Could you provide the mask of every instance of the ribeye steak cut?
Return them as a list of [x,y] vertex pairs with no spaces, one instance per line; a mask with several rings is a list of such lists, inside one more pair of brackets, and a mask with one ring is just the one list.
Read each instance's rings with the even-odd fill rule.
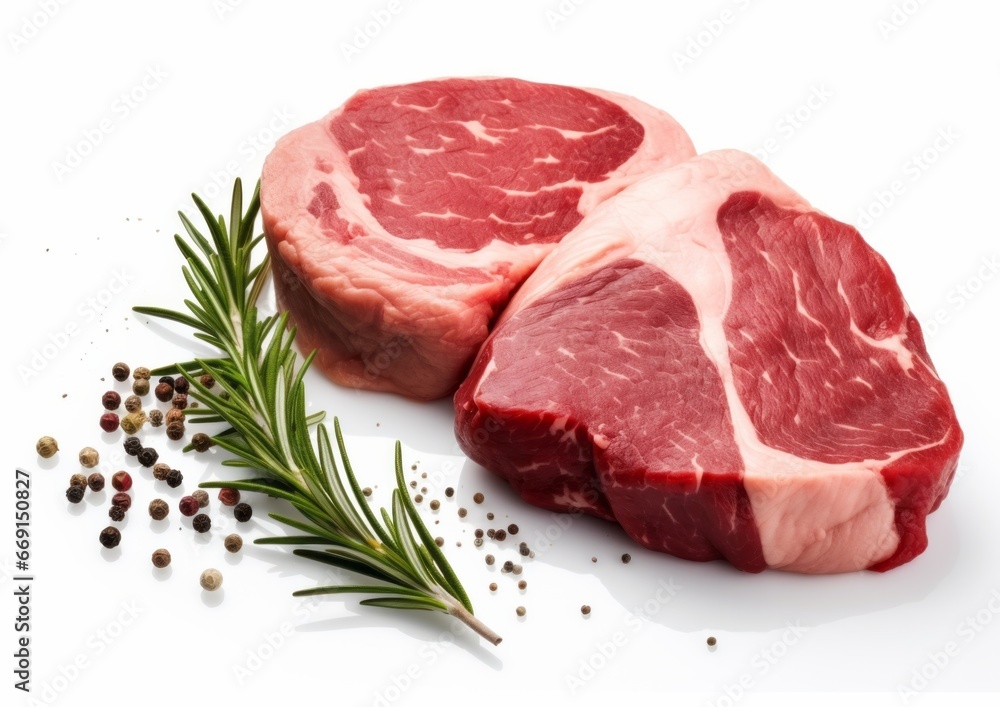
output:
[[280,305],[291,312],[304,350],[319,349],[317,364],[335,381],[357,387],[398,392],[417,399],[439,398],[453,392],[509,296],[562,237],[573,231],[586,214],[641,176],[694,155],[687,133],[668,115],[633,98],[605,92],[507,79],[448,79],[362,91],[320,121],[299,128],[282,138],[265,162],[261,184],[262,212]]
[[775,568],[808,573],[890,569],[912,559],[926,548],[925,517],[942,502],[956,467],[963,437],[948,396],[928,357],[919,325],[910,312],[887,264],[853,228],[819,213],[752,157],[733,150],[702,155],[637,183],[597,209],[557,246],[512,299],[455,397],[456,433],[462,447],[473,460],[506,478],[527,502],[558,511],[582,511],[616,521],[642,545],[696,561],[723,557],[746,572]]

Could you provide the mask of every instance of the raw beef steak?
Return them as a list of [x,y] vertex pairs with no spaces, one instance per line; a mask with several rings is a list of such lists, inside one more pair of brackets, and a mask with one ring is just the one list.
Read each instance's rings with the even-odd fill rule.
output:
[[907,562],[926,548],[925,518],[943,500],[956,467],[962,435],[946,391],[928,357],[919,326],[902,297],[891,270],[854,229],[815,210],[752,157],[736,151],[709,153],[641,181],[597,209],[545,259],[508,306],[455,397],[457,438],[469,457],[508,480],[529,503],[560,511],[582,511],[616,521],[641,545],[697,561],[723,557],[740,569],[755,572],[769,567],[807,573],[886,570]]
[[261,186],[262,212],[280,306],[291,311],[304,350],[319,349],[317,364],[335,381],[356,387],[397,392],[418,399],[433,399],[453,393],[507,299],[546,254],[596,206],[643,175],[691,157],[695,152],[685,132],[670,116],[635,99],[611,93],[509,79],[449,79],[362,91],[321,120],[298,129],[281,139],[264,164]]

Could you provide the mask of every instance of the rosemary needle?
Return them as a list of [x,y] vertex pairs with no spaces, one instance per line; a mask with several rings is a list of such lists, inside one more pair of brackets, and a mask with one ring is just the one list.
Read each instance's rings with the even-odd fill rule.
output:
[[[287,314],[260,318],[255,305],[269,271],[268,255],[252,266],[253,252],[264,236],[252,236],[259,209],[259,183],[244,213],[242,181],[235,180],[228,226],[223,216],[216,217],[196,194],[192,198],[206,222],[210,239],[205,237],[183,213],[179,214],[188,238],[175,235],[175,241],[186,261],[182,271],[193,298],[185,301],[187,312],[144,306],[133,307],[136,312],[177,322],[193,329],[195,337],[219,349],[220,355],[157,368],[152,375],[183,374],[191,384],[190,393],[202,406],[184,411],[190,422],[222,422],[229,428],[213,436],[213,442],[233,455],[223,465],[252,469],[265,475],[234,481],[201,483],[204,488],[232,487],[285,499],[298,514],[271,514],[273,518],[295,530],[298,534],[260,539],[258,543],[300,546],[293,553],[374,579],[374,583],[316,587],[295,592],[295,596],[354,593],[368,595],[360,604],[396,609],[429,610],[453,615],[496,646],[502,638],[474,617],[472,605],[460,581],[420,517],[405,485],[400,443],[395,445],[395,480],[390,509],[377,516],[368,503],[351,467],[338,420],[333,420],[333,441],[320,413],[307,416],[304,375],[316,352],[300,362],[292,347],[296,330],[288,327]],[[216,384],[211,391],[200,380],[207,373]]]

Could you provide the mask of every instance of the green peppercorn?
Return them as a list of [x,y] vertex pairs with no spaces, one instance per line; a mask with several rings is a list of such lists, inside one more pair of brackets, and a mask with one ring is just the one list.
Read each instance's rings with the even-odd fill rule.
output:
[[148,412],[147,416],[148,420],[152,427],[159,427],[163,424],[164,418],[163,412],[157,409],[153,409]]
[[87,478],[88,486],[92,492],[98,492],[102,491],[105,485],[105,478],[100,472],[94,472]]
[[151,375],[150,370],[146,367],[141,366],[134,369],[133,374],[133,378],[136,380],[144,380],[149,381]]
[[142,427],[145,423],[147,419],[146,413],[140,410],[126,415],[120,420],[120,425],[122,429],[126,434],[135,435]]
[[121,540],[121,534],[119,530],[111,526],[109,526],[102,530],[99,536],[99,540],[103,546],[110,549],[118,546]]
[[224,541],[224,545],[226,550],[231,553],[237,553],[241,550],[243,543],[242,537],[238,534],[234,533],[227,536]]
[[194,449],[199,453],[204,452],[213,446],[213,441],[211,437],[205,433],[199,432],[192,436],[191,443]]
[[144,396],[148,394],[150,386],[148,379],[137,379],[133,381],[132,388],[134,394],[138,396]]
[[72,485],[65,491],[68,502],[76,504],[81,502],[84,496],[86,486]]
[[129,366],[123,362],[118,362],[113,365],[112,370],[112,375],[116,380],[121,382],[126,380],[129,376],[130,372]]
[[208,506],[209,502],[209,496],[207,492],[203,489],[197,489],[190,495],[198,501],[199,508],[204,508]]
[[217,569],[212,568],[204,570],[200,577],[200,586],[207,591],[215,591],[221,586],[223,579],[221,574]]
[[157,568],[162,569],[167,567],[171,561],[171,554],[165,549],[161,548],[153,551],[151,558],[152,564]]
[[252,508],[249,504],[242,502],[236,505],[233,510],[234,516],[238,522],[248,522],[252,516]]
[[192,525],[195,531],[202,533],[208,532],[211,527],[211,520],[208,515],[201,513],[192,518]]
[[167,485],[171,488],[176,488],[180,486],[183,480],[183,475],[178,469],[170,469],[165,478]]
[[58,443],[52,436],[43,436],[36,442],[36,452],[43,458],[50,458],[58,452]]
[[86,468],[94,468],[99,462],[99,454],[97,450],[91,447],[84,447],[79,454],[79,460],[82,466]]
[[148,506],[148,512],[151,518],[158,521],[166,518],[169,513],[169,505],[165,500],[158,498],[151,500]]

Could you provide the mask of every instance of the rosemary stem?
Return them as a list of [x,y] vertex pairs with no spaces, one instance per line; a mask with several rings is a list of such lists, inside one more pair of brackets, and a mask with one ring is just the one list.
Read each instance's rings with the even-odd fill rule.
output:
[[467,625],[479,635],[494,645],[498,645],[502,642],[502,637],[478,619],[475,615],[471,613],[458,603],[456,603],[448,609],[450,614]]

